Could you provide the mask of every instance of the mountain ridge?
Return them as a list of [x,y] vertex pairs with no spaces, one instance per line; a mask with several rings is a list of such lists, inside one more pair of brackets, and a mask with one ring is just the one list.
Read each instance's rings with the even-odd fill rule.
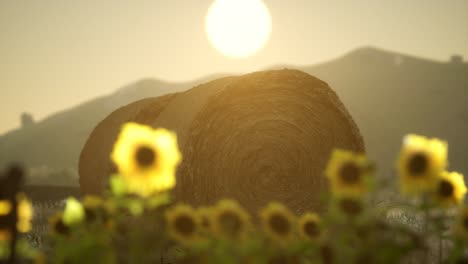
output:
[[[392,164],[401,142],[401,137],[406,133],[418,133],[429,136],[436,136],[448,140],[450,145],[449,154],[456,157],[452,164],[463,172],[468,173],[468,167],[461,159],[468,156],[468,140],[463,136],[468,130],[468,108],[465,101],[468,97],[468,64],[464,62],[439,62],[404,54],[384,50],[373,47],[363,47],[350,52],[324,63],[304,66],[276,65],[267,69],[294,68],[304,71],[325,81],[335,90],[362,131],[370,157],[375,156],[380,166],[390,171],[392,166],[384,165],[384,160]],[[0,167],[5,166],[10,162],[20,160],[30,168],[45,167],[56,169],[73,169],[77,168],[79,154],[89,134],[99,121],[116,109],[137,100],[185,90],[205,82],[229,74],[215,74],[189,82],[173,83],[151,78],[146,78],[132,82],[107,95],[98,97],[49,116],[31,126],[11,131],[0,137]],[[388,144],[388,148],[382,147],[383,141]]]

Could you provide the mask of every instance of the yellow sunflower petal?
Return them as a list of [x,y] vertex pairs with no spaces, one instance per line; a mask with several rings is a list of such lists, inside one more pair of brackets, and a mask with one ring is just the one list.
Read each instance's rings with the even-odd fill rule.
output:
[[408,194],[418,194],[430,191],[433,187],[438,176],[447,166],[447,142],[435,138],[431,139],[421,136],[411,134],[404,137],[403,145],[398,159],[397,166],[400,182],[400,187],[403,193]]
[[462,174],[455,172],[449,172],[443,171],[437,180],[436,186],[433,195],[434,199],[440,206],[445,207],[461,204],[463,202],[467,189],[464,181],[464,177]]
[[361,197],[368,192],[370,180],[373,173],[372,165],[365,155],[339,149],[335,149],[332,154],[331,158],[326,168],[325,173],[330,183],[332,194],[336,196],[346,196]]
[[268,236],[275,241],[283,243],[288,241],[292,239],[296,229],[295,222],[295,216],[287,207],[280,203],[276,202],[271,202],[264,208],[260,209],[260,218],[263,229]]
[[30,231],[32,227],[32,223],[31,223],[33,215],[33,209],[31,203],[26,199],[21,199],[18,205],[18,219],[17,228],[19,232],[21,232],[25,233]]
[[11,206],[12,206],[10,201],[6,200],[0,200],[0,216],[9,214],[11,210]]
[[302,216],[298,219],[299,232],[302,237],[308,239],[315,239],[319,237],[321,232],[320,230],[321,220],[319,216],[315,213],[307,213]]
[[[16,225],[19,232],[25,233],[30,231],[32,225],[31,223],[33,215],[33,208],[30,201],[26,197],[23,193],[17,193],[17,200],[18,201],[17,208],[17,214],[18,219]],[[0,203],[0,216],[5,215],[11,213],[12,205],[10,201],[2,200]]]
[[125,181],[126,185],[128,191],[143,196],[149,196],[154,192],[167,190],[175,187],[175,176],[176,168],[181,160],[181,155],[177,143],[177,137],[174,133],[162,128],[154,129],[148,126],[132,123],[127,123],[123,127],[121,132],[114,146],[111,158],[117,166],[121,175]]
[[223,237],[231,239],[244,239],[246,236],[251,226],[250,217],[248,213],[237,201],[228,199],[223,199],[218,202],[215,207],[210,210],[211,215],[210,217],[210,221],[212,225],[212,230],[214,234]]
[[195,242],[199,240],[200,219],[196,213],[196,212],[191,206],[184,204],[180,204],[166,211],[165,215],[168,228],[168,232],[171,237],[183,244],[190,244]]

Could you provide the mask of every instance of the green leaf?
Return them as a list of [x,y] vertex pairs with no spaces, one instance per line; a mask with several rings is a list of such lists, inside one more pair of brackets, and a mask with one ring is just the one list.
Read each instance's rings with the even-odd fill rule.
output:
[[8,241],[0,241],[0,260],[5,259],[9,256],[10,252]]

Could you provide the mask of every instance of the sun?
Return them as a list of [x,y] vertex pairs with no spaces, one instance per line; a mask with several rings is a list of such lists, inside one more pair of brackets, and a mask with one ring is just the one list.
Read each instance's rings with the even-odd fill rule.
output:
[[215,0],[208,10],[205,20],[205,28],[209,40],[215,49],[224,55],[233,58],[244,58],[252,55],[265,46],[270,36],[272,26],[270,14],[265,4],[260,0]]

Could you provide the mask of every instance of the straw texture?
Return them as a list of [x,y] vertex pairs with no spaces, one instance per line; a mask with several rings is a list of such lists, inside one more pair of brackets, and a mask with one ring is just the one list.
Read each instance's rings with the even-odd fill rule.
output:
[[[152,108],[152,114],[139,119],[131,120],[159,127],[163,127],[176,131],[183,156],[183,161],[177,172],[176,199],[196,205],[213,204],[218,198],[235,198],[252,213],[272,200],[283,202],[297,213],[320,209],[318,195],[327,189],[323,171],[333,149],[337,147],[360,152],[364,152],[364,144],[358,128],[337,96],[326,83],[301,71],[285,69],[281,70],[257,72],[241,76],[222,78],[193,88],[176,96],[170,95],[164,99],[152,99],[151,103],[138,102],[118,110],[112,114],[97,127],[88,140],[89,150],[84,149],[80,166],[82,190],[87,192],[89,186],[85,184],[90,177],[106,179],[108,170],[93,171],[109,156],[111,145],[110,141],[103,142],[94,137],[109,135],[109,140],[116,138],[118,131],[118,123],[135,116],[127,112]],[[119,122],[111,122],[114,114]],[[91,169],[91,159],[96,165]],[[97,157],[96,150],[101,151]]]

